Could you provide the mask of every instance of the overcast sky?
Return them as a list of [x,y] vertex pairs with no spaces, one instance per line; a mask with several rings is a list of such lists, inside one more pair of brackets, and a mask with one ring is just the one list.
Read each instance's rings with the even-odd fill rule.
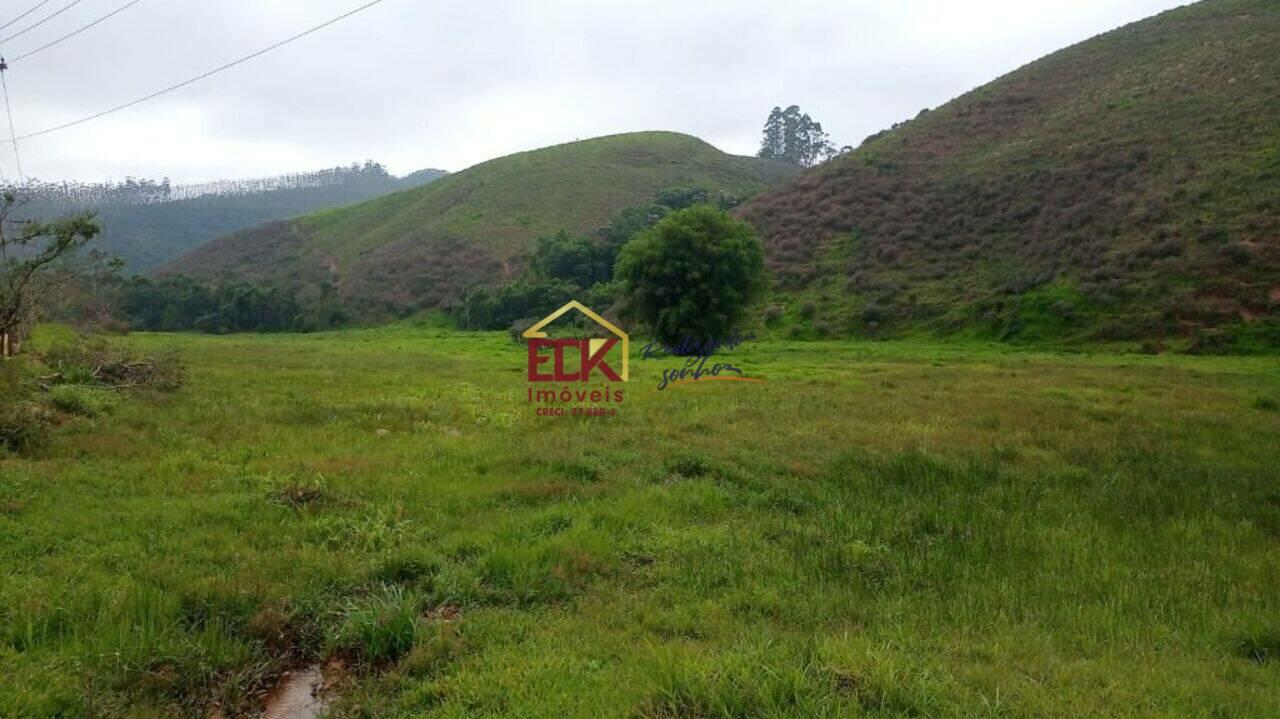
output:
[[[232,70],[150,102],[81,126],[19,143],[25,173],[47,180],[169,176],[178,182],[267,175],[375,158],[399,175],[430,166],[454,171],[512,152],[616,132],[659,129],[692,133],[731,153],[752,154],[757,146],[761,124],[772,106],[796,103],[822,123],[838,144],[857,144],[868,135],[956,96],[1054,50],[1178,5],[1179,0],[782,0],[766,3],[747,0],[610,2],[602,0],[385,0],[358,15]],[[67,122],[137,98],[222,64],[363,4],[366,0],[144,0],[75,38],[12,65],[6,74],[18,135]],[[12,59],[124,5],[128,0],[82,0],[67,12],[0,47]],[[0,33],[1,40],[73,0],[54,0]],[[0,24],[6,23],[39,0],[0,0]],[[16,170],[11,147],[0,144],[0,167],[10,178]]]

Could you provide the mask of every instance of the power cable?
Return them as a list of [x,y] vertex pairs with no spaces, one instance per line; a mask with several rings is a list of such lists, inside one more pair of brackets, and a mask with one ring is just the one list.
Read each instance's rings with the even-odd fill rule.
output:
[[73,0],[69,4],[22,30],[0,40],[0,46],[42,25],[70,9],[84,0]]
[[0,144],[11,142],[16,145],[18,141],[38,137],[79,125],[140,104],[173,91],[177,90],[244,63],[325,28],[382,2],[384,0],[373,0],[341,15],[267,47],[194,77],[167,87],[143,97],[91,115],[60,125],[6,140],[0,140]]
[[5,108],[11,134],[10,142],[12,142],[19,181],[25,183],[25,177],[22,168],[17,137],[7,87],[6,73],[0,70],[0,87],[3,87],[3,92],[5,104]]
[[25,58],[29,57],[71,38],[101,23],[141,1],[142,0],[131,0],[128,3],[82,27],[44,45],[9,60],[10,63],[16,62]]
[[0,30],[6,29],[49,2],[51,0],[43,0],[17,17],[5,24],[0,26]]

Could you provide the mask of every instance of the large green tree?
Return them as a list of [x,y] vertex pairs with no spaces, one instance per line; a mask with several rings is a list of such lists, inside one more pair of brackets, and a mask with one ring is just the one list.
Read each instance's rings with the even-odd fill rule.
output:
[[656,339],[669,346],[678,346],[685,340],[699,342],[721,340],[737,329],[751,304],[766,287],[762,247],[753,227],[710,205],[698,205],[669,214],[652,229],[642,233],[623,247],[615,273],[622,284],[627,313],[651,327]]
[[837,148],[830,140],[821,123],[814,120],[796,105],[792,105],[783,110],[777,107],[770,112],[763,129],[761,147],[757,155],[762,158],[780,160],[806,167],[813,167],[845,152],[851,148]]
[[784,158],[787,146],[783,121],[783,110],[779,107],[775,106],[770,113],[763,128],[761,146],[757,156],[766,159],[775,159],[780,160]]

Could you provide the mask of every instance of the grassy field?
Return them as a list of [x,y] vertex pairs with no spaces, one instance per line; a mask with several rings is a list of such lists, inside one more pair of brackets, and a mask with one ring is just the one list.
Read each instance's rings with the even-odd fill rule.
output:
[[0,463],[0,716],[236,716],[251,711],[281,670],[319,659],[341,660],[334,716],[346,717],[1239,716],[1280,716],[1280,370],[1275,359],[1056,354],[978,345],[770,341],[737,348],[734,361],[769,384],[703,383],[656,391],[661,362],[635,360],[623,410],[614,419],[537,419],[525,401],[524,352],[503,336],[403,326],[302,336],[131,336],[120,341],[145,350],[175,346],[189,362],[189,381],[174,395],[121,398],[108,410],[62,423],[45,449]]

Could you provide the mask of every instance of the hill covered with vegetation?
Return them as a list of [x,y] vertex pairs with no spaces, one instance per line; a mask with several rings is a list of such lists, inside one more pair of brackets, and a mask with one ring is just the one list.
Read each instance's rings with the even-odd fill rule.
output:
[[1204,350],[1280,346],[1280,69],[1280,4],[1267,0],[1209,0],[1127,26],[1050,55],[864,142],[857,150],[754,199],[739,211],[760,230],[776,281],[799,298],[786,311],[814,333],[961,332],[1010,339],[1170,339]]
[[717,194],[745,197],[776,184],[798,171],[783,162],[727,155],[697,138],[670,132],[642,132],[592,139],[521,153],[489,161],[411,191],[397,193],[351,207],[275,222],[226,236],[196,249],[165,268],[163,272],[207,279],[226,277],[300,289],[335,288],[343,303],[359,314],[398,314],[451,301],[473,284],[500,285],[519,276],[537,239],[563,231],[582,233],[602,227],[622,209],[651,203],[657,193],[673,187],[698,187]]
[[26,200],[22,214],[34,218],[51,218],[78,211],[94,211],[103,226],[99,248],[124,260],[127,273],[141,273],[170,261],[189,250],[222,235],[262,223],[353,203],[428,183],[447,173],[429,168],[401,178],[391,175],[380,163],[368,163],[272,177],[178,185],[165,181],[127,179],[124,183],[57,183],[33,181],[10,189]]

